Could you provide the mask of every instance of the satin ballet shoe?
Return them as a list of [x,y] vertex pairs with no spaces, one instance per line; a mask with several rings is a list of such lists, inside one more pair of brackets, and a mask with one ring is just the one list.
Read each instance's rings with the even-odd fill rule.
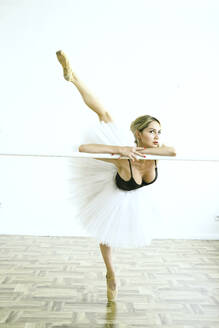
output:
[[111,277],[106,274],[107,288],[107,295],[108,301],[115,301],[115,300],[117,296],[117,288],[115,288],[115,290],[110,289],[108,285],[108,282],[111,280],[115,280],[115,278],[113,277]]
[[62,50],[60,50],[56,52],[57,57],[59,61],[63,68],[63,70],[64,78],[68,81],[72,81],[72,71],[68,60],[65,54]]

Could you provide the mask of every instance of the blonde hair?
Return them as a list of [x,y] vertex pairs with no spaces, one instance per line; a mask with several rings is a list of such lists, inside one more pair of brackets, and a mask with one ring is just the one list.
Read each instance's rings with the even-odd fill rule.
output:
[[154,121],[158,122],[160,124],[159,120],[152,116],[148,115],[144,115],[137,118],[132,122],[130,126],[130,130],[131,130],[135,138],[135,142],[137,146],[138,145],[136,137],[136,131],[138,131],[140,132],[149,126],[150,123]]

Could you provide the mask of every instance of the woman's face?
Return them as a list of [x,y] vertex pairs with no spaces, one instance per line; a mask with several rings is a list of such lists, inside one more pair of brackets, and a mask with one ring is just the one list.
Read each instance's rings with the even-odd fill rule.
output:
[[138,146],[141,147],[155,148],[159,147],[159,139],[161,132],[161,128],[160,124],[156,121],[152,121],[147,128],[146,128],[140,132],[141,131],[137,131],[136,134],[136,135],[138,142]]

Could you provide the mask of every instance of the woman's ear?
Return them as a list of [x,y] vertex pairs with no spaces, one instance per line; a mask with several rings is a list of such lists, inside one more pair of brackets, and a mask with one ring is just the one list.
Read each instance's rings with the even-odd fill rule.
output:
[[135,134],[137,140],[140,139],[141,135],[140,137],[140,131],[137,130]]
[[139,143],[141,139],[140,133],[141,132],[137,130],[135,134],[136,142],[137,148],[139,145]]

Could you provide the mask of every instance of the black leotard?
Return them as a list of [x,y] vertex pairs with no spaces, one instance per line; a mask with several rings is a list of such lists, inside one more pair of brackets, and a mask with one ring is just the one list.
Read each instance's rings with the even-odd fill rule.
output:
[[130,167],[131,174],[131,178],[127,181],[123,180],[117,172],[115,179],[116,184],[118,188],[124,190],[128,191],[140,188],[147,185],[151,184],[156,181],[158,174],[157,175],[157,170],[156,159],[155,162],[155,171],[156,175],[154,180],[148,183],[143,180],[142,179],[142,184],[137,184],[133,177],[132,173],[131,162],[130,164],[130,159],[128,159]]

